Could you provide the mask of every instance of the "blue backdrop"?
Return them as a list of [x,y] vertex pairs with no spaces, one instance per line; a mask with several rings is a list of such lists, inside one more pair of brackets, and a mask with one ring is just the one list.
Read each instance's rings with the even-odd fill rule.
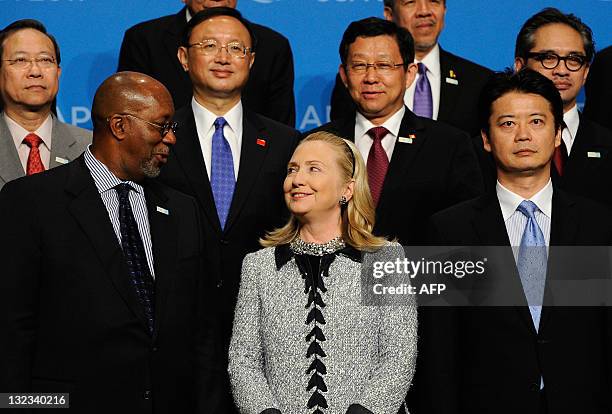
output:
[[[31,18],[41,20],[58,40],[62,55],[62,74],[58,105],[59,116],[66,122],[87,128],[91,127],[89,108],[95,91],[100,82],[116,69],[119,48],[125,30],[138,22],[177,12],[183,4],[177,0],[0,0],[0,29],[16,19]],[[297,117],[296,126],[301,130],[313,128],[328,120],[328,102],[339,61],[337,49],[343,31],[350,21],[373,15],[382,16],[383,0],[238,0],[238,8],[249,19],[268,26],[282,33],[290,40],[294,53],[296,75],[295,86]],[[448,8],[445,27],[440,42],[445,49],[496,70],[512,65],[515,36],[521,25],[529,16],[547,6],[553,6],[578,15],[593,29],[598,50],[612,43],[612,0],[506,0],[498,2],[487,0],[447,0]]]

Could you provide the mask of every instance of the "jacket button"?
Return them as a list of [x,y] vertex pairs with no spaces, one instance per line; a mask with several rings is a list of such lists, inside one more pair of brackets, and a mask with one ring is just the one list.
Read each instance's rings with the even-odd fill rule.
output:
[[146,390],[143,395],[145,400],[149,400],[151,397],[151,392],[150,390]]
[[538,383],[531,383],[529,387],[530,391],[535,392],[541,391],[540,390],[540,384]]
[[158,347],[156,346],[155,345],[152,349],[153,352],[157,352],[158,351]]
[[226,239],[220,239],[220,243],[223,245],[229,245],[229,241]]
[[221,280],[217,281],[216,286],[217,288],[221,288],[223,286],[223,282],[224,281]]

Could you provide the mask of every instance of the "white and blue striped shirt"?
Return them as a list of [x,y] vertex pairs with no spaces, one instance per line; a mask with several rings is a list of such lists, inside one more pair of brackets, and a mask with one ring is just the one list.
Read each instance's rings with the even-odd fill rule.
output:
[[95,158],[88,147],[84,154],[85,162],[94,180],[96,186],[107,211],[119,244],[121,247],[121,238],[119,214],[119,203],[117,193],[114,187],[122,183],[128,183],[135,191],[129,191],[129,200],[140,235],[143,243],[148,265],[153,278],[155,278],[152,245],[146,200],[144,194],[144,190],[142,186],[132,181],[123,181],[119,179],[101,162]]

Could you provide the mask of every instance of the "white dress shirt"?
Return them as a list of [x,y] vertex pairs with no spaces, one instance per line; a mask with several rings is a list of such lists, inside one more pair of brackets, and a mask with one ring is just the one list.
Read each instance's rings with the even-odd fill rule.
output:
[[[372,123],[361,114],[362,113],[357,112],[355,126],[355,144],[367,165],[368,154],[373,143],[372,138],[366,133],[372,128],[377,126]],[[384,122],[381,126],[385,127],[390,132],[380,141],[387,156],[390,162],[397,139],[402,119],[405,113],[405,106],[396,112],[396,113]]]
[[[516,208],[526,199],[502,186],[498,181],[496,187],[496,191],[510,243],[511,246],[516,247],[520,246],[522,237],[527,221],[527,217]],[[547,246],[550,244],[550,228],[552,209],[552,200],[553,188],[551,180],[542,188],[542,189],[529,199],[539,208],[535,213],[536,221],[542,232]],[[515,256],[517,260],[518,249],[513,249]]]
[[[27,168],[27,162],[30,152],[30,147],[22,141],[30,132],[25,129],[20,125],[9,117],[6,113],[2,113],[12,137],[24,170],[25,172]],[[53,122],[50,114],[34,133],[39,136],[42,140],[39,150],[40,156],[45,169],[49,169],[52,140],[52,130]]]
[[[432,119],[437,120],[439,111],[440,101],[441,79],[440,56],[440,51],[437,43],[434,48],[426,55],[422,61],[415,60],[415,63],[422,63],[427,67],[427,72],[426,72],[431,88],[433,108],[432,115]],[[414,95],[417,82],[421,75],[417,74],[415,79],[405,93],[404,100],[407,107],[411,110],[413,110]]]
[[563,118],[566,125],[562,132],[562,138],[565,144],[567,149],[568,155],[571,153],[571,149],[575,139],[579,126],[580,119],[578,109],[576,104],[571,109],[564,113]]
[[[210,181],[211,173],[212,147],[212,137],[215,131],[214,122],[219,116],[210,111],[201,105],[193,97],[192,102],[192,109],[194,114],[196,126],[201,149],[203,155],[208,176]],[[238,175],[241,150],[243,122],[243,108],[240,100],[235,106],[222,116],[227,122],[223,129],[224,135],[228,142],[232,153],[234,168],[234,178],[237,179]]]

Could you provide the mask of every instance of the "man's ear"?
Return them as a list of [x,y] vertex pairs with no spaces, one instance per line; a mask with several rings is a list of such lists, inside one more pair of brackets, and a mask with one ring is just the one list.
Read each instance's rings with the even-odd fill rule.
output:
[[109,127],[113,135],[116,139],[120,141],[124,140],[127,136],[127,124],[125,120],[126,117],[116,114],[109,119]]
[[384,16],[385,20],[389,21],[393,21],[393,11],[392,7],[386,6],[384,8]]
[[251,69],[253,65],[255,60],[256,55],[253,51],[253,53],[250,53],[250,58],[249,69]]
[[484,130],[481,130],[481,136],[483,143],[484,150],[490,153],[492,150],[487,134]]
[[338,71],[343,84],[348,90],[347,76],[346,71],[344,65],[340,64]]
[[516,57],[514,61],[514,68],[515,72],[518,72],[526,66],[526,65],[525,61],[521,58],[520,57]]
[[188,51],[186,47],[182,46],[181,45],[178,49],[177,54],[178,59],[185,72],[189,72],[188,55]]

